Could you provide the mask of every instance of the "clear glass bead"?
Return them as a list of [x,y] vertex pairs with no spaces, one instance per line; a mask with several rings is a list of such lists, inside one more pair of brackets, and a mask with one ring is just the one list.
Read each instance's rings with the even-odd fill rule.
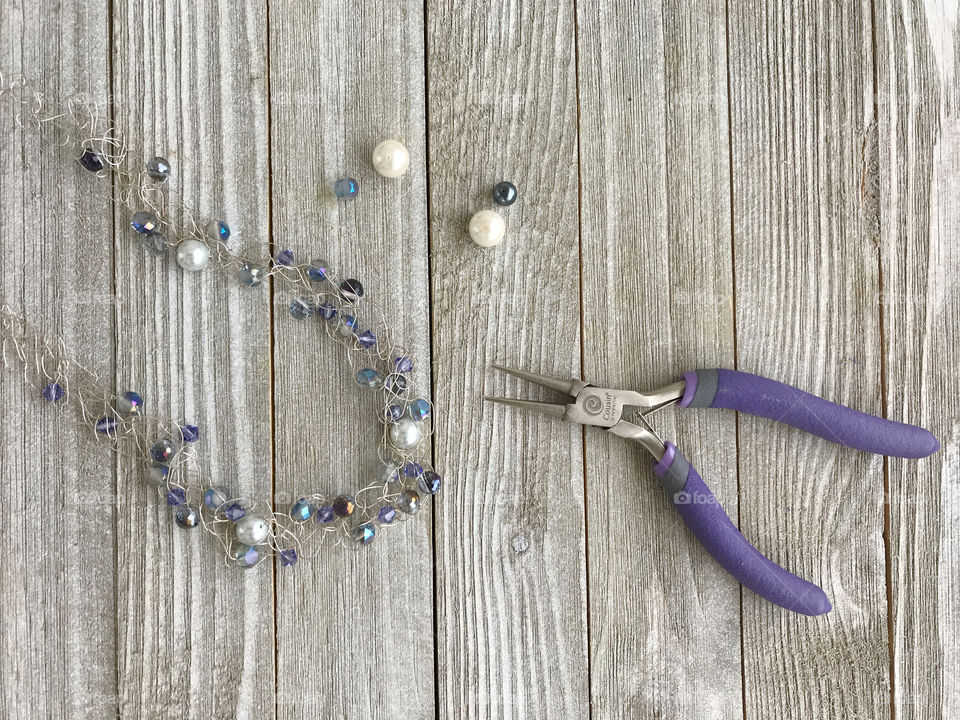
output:
[[171,172],[171,166],[168,160],[160,156],[156,156],[147,161],[146,167],[146,172],[151,179],[162,182],[170,176]]

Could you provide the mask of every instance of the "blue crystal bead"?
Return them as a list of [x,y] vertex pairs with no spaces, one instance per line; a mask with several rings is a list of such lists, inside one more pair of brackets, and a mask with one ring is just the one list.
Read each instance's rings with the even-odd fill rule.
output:
[[356,505],[354,499],[349,496],[340,496],[335,499],[332,505],[333,510],[338,517],[349,517],[354,513]]
[[370,523],[364,523],[354,528],[351,532],[351,537],[360,544],[366,545],[373,541],[376,534],[376,527]]
[[377,370],[370,368],[364,368],[359,371],[356,376],[356,382],[363,387],[368,388],[375,389],[382,386],[382,376]]
[[146,165],[146,172],[151,179],[162,182],[170,176],[171,172],[171,165],[168,160],[159,156],[155,156],[148,161]]
[[333,507],[329,505],[324,505],[317,508],[315,513],[316,521],[321,524],[327,524],[334,521],[336,518],[336,514]]
[[203,500],[204,505],[209,509],[213,511],[217,510],[231,499],[231,494],[228,488],[221,486],[215,486],[207,489],[204,495]]
[[394,422],[400,419],[403,415],[403,410],[400,406],[396,405],[389,405],[385,410],[385,419],[389,422]]
[[289,308],[290,314],[295,318],[301,320],[310,317],[313,311],[312,303],[309,298],[299,297],[291,300]]
[[101,156],[91,148],[85,147],[79,159],[78,160],[82,167],[91,172],[95,173],[101,171],[104,167],[104,162]]
[[376,344],[376,338],[373,332],[369,330],[365,330],[357,335],[357,342],[362,348],[367,349],[374,347]]
[[157,220],[151,213],[144,211],[137,211],[131,217],[131,225],[136,232],[145,235],[149,235],[155,232],[159,225]]
[[157,462],[168,462],[173,456],[175,452],[175,446],[171,440],[165,438],[155,442],[150,449],[150,456]]
[[169,505],[174,506],[178,506],[184,504],[186,501],[186,492],[184,488],[178,487],[174,487],[169,489],[166,495],[166,500]]
[[258,286],[262,283],[264,275],[263,268],[245,261],[238,272],[238,279],[241,284],[248,287],[254,287]]
[[288,249],[285,249],[278,252],[274,259],[277,264],[283,266],[289,266],[293,264],[294,260],[294,255],[292,251]]
[[42,389],[41,393],[45,400],[49,402],[56,402],[62,398],[64,394],[63,388],[57,383],[50,383]]
[[353,199],[358,195],[359,189],[359,183],[353,178],[345,177],[337,180],[334,184],[334,192],[337,198],[343,200]]
[[397,507],[403,512],[407,514],[413,515],[420,509],[421,501],[419,494],[412,490],[408,489],[402,492],[396,503]]
[[518,194],[517,190],[514,184],[508,181],[501,181],[495,185],[492,191],[493,200],[500,206],[510,206],[517,200]]
[[298,556],[295,549],[290,548],[279,551],[280,564],[284,567],[290,567],[296,564],[298,560]]
[[258,550],[254,547],[250,546],[241,546],[234,551],[233,556],[238,565],[246,569],[252,568],[259,562],[260,558]]
[[416,421],[422,421],[429,417],[431,408],[430,403],[424,399],[417,399],[411,403],[408,409],[408,413],[411,418]]
[[344,301],[352,304],[357,303],[363,297],[364,291],[363,287],[359,280],[353,279],[345,279],[340,286],[340,294]]
[[338,327],[338,333],[342,336],[346,337],[355,333],[357,329],[358,323],[357,319],[353,316],[347,315],[341,315]]
[[295,502],[291,508],[290,513],[291,518],[296,522],[305,522],[310,519],[314,511],[314,509],[310,502],[305,498],[301,498]]
[[245,517],[247,510],[237,503],[232,503],[226,507],[223,511],[224,516],[231,522],[236,522]]
[[110,435],[114,434],[117,426],[117,421],[114,417],[104,416],[98,420],[95,426],[96,431],[103,434]]
[[199,427],[195,425],[188,425],[180,426],[180,433],[183,441],[189,443],[197,442],[199,439]]
[[385,505],[379,509],[378,516],[377,515],[378,521],[382,524],[392,524],[396,518],[397,514],[396,509],[390,505]]
[[222,220],[217,220],[214,224],[213,228],[214,230],[214,234],[218,237],[220,241],[225,241],[229,239],[231,235],[231,230],[228,224]]
[[116,400],[116,409],[120,412],[129,415],[138,415],[142,413],[144,405],[144,401],[140,395],[133,391],[128,391]]
[[406,376],[398,373],[392,373],[385,379],[384,386],[392,393],[399,396],[405,395],[409,388],[409,381]]
[[325,320],[330,321],[334,319],[337,315],[338,311],[337,307],[328,301],[326,301],[317,306],[317,312],[318,316]]
[[402,356],[394,358],[394,366],[397,373],[408,373],[412,371],[413,367],[413,360],[409,357],[405,356]]
[[409,461],[403,466],[404,474],[409,478],[416,478],[423,474],[424,471],[421,465],[413,461]]
[[322,282],[326,281],[330,273],[329,264],[326,260],[316,259],[310,262],[307,269],[308,278],[315,282]]
[[177,506],[175,513],[175,521],[180,527],[189,529],[197,526],[200,522],[199,510],[194,506],[184,503]]
[[427,471],[420,476],[417,485],[421,492],[425,494],[434,495],[440,490],[441,484],[441,476],[435,472],[431,471]]
[[161,463],[154,462],[149,465],[147,469],[146,478],[147,481],[155,485],[162,485],[166,483],[169,473],[169,467]]

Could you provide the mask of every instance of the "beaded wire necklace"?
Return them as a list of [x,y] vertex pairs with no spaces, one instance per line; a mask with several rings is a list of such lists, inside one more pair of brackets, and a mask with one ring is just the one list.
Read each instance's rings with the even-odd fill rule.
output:
[[297,265],[291,250],[281,250],[272,259],[247,256],[229,248],[230,226],[223,220],[203,221],[168,190],[171,163],[158,156],[143,163],[131,160],[124,139],[91,102],[71,97],[59,108],[49,108],[43,96],[20,81],[7,87],[0,74],[0,100],[9,97],[21,107],[14,122],[23,129],[52,130],[60,146],[74,147],[79,165],[98,179],[112,177],[112,201],[130,215],[131,235],[140,240],[146,251],[159,255],[173,254],[183,270],[197,272],[211,265],[241,285],[256,288],[270,276],[279,290],[289,296],[290,320],[314,326],[307,331],[322,332],[348,350],[345,358],[356,368],[357,385],[378,393],[381,434],[376,473],[352,494],[305,493],[288,509],[275,509],[269,500],[238,495],[234,489],[204,482],[199,427],[147,414],[143,398],[135,391],[115,393],[102,386],[95,375],[68,355],[63,340],[46,338],[0,299],[0,336],[4,366],[21,365],[25,379],[37,387],[39,397],[58,407],[73,406],[81,423],[99,439],[109,441],[117,452],[141,462],[145,479],[171,507],[176,524],[183,528],[203,527],[219,539],[228,560],[249,569],[274,554],[285,568],[316,554],[320,537],[368,545],[387,527],[416,513],[426,498],[440,491],[441,479],[427,461],[433,406],[412,384],[413,359],[393,339],[383,312],[368,300],[358,279],[343,278],[321,259]]

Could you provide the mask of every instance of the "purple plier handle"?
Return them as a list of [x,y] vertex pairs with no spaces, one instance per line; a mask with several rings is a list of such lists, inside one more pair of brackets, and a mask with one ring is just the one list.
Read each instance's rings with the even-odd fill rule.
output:
[[877,417],[836,404],[793,387],[770,379],[742,372],[723,369],[690,371],[684,375],[685,387],[683,396],[679,403],[680,407],[705,407],[729,409],[785,423],[844,446],[878,454],[906,458],[923,458],[939,450],[939,442],[930,432],[922,428]]
[[811,616],[825,614],[831,610],[831,603],[821,588],[791,573],[766,557],[747,540],[732,522],[697,472],[673,443],[667,442],[665,455],[654,468],[668,497],[689,528],[703,546],[727,572],[752,591],[772,602],[789,610]]

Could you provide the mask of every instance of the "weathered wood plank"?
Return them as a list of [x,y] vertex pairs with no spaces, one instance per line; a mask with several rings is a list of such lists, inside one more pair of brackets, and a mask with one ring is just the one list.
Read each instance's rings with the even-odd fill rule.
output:
[[[270,15],[273,239],[277,250],[290,247],[301,261],[326,257],[337,270],[364,283],[367,301],[384,309],[389,325],[418,360],[416,381],[429,393],[429,291],[427,255],[423,5],[418,2],[339,1],[272,3]],[[397,527],[385,528],[371,547],[325,545],[317,557],[294,568],[277,570],[278,716],[285,717],[425,718],[434,716],[432,525],[428,509]],[[357,387],[354,378],[363,361],[326,337],[321,320],[297,321],[288,312],[290,298],[279,292],[275,295],[276,483],[278,507],[304,494],[353,491],[369,482],[376,467],[380,428],[374,395]],[[400,181],[379,177],[369,164],[373,147],[388,136],[403,141],[411,153],[411,168]],[[333,182],[344,174],[360,180],[360,197],[351,203],[337,202],[332,191]],[[357,314],[363,324],[370,313],[361,307]]]
[[[269,220],[267,105],[266,10],[264,2],[253,0],[220,8],[210,4],[138,2],[114,4],[114,86],[117,126],[133,138],[133,156],[165,155],[174,165],[170,188],[203,217],[227,219],[233,230],[232,247],[266,255]],[[117,519],[118,616],[120,714],[125,717],[261,718],[274,714],[273,580],[270,564],[247,573],[224,561],[221,545],[200,530],[186,532],[173,525],[170,508],[139,480],[142,469],[122,462]],[[129,226],[129,214],[118,208],[116,240],[118,390],[139,388],[153,410],[199,424],[206,479],[245,494],[268,497],[271,491],[269,295],[266,288],[248,289],[212,266],[199,274],[184,273],[171,257],[156,258],[145,251]]]
[[882,301],[886,379],[886,412],[891,418],[928,427],[940,440],[943,449],[927,461],[889,459],[889,504],[890,598],[894,716],[899,720],[960,716],[960,607],[958,557],[960,546],[960,478],[957,449],[960,442],[960,385],[955,368],[960,344],[956,323],[960,313],[960,290],[956,271],[960,264],[960,143],[960,86],[957,74],[958,31],[956,9],[948,4],[883,1],[876,4],[880,196],[880,246],[883,286]]
[[[869,159],[875,136],[870,2],[761,4],[735,1],[730,4],[729,29],[734,249],[739,370],[764,374],[866,412],[881,413],[881,350],[874,172]],[[744,533],[775,561],[823,587],[833,604],[832,613],[816,619],[790,614],[745,591],[743,598],[743,636],[746,717],[800,717],[873,718],[889,716],[887,620],[883,531],[883,459],[845,449],[779,424],[743,415],[739,417],[740,521]]]
[[[15,359],[0,375],[0,655],[4,658],[0,681],[0,716],[7,718],[80,718],[112,716],[115,712],[115,577],[113,560],[115,471],[107,450],[92,441],[71,410],[58,411],[45,405],[33,384],[25,384]],[[114,313],[112,304],[111,219],[98,199],[98,181],[76,164],[77,147],[56,147],[62,136],[50,130],[17,129],[13,118],[19,110],[10,97],[0,98],[0,133],[7,151],[0,153],[0,300],[26,315],[33,326],[64,338],[67,346],[109,382],[113,372]],[[36,4],[0,3],[0,66],[6,85],[21,77],[55,102],[74,95],[103,100],[108,87],[107,16],[100,2],[62,2],[53,15]]]
[[[579,4],[583,270],[584,374],[591,381],[619,387],[652,389],[698,367],[730,367],[734,361],[725,19],[724,3],[655,3],[636,13],[632,3],[602,0]],[[646,450],[613,436],[587,431],[592,686],[593,703],[598,717],[735,717],[742,712],[740,676],[740,603],[738,586],[697,543],[663,495]],[[670,409],[655,417],[655,427],[683,448],[734,519],[738,508],[734,416],[707,411],[677,413]]]
[[[566,0],[525,4],[466,4],[441,0],[427,3],[434,365],[439,422],[435,456],[451,481],[437,507],[437,582],[439,715],[444,718],[574,718],[588,714],[582,447],[580,431],[563,423],[481,403],[482,395],[537,394],[531,387],[494,375],[487,365],[494,361],[560,376],[579,376],[579,282],[576,93],[573,3]],[[471,243],[465,227],[474,211],[494,207],[489,190],[501,178],[515,181],[521,197],[513,207],[500,210],[507,223],[507,240],[495,250],[482,250]]]

